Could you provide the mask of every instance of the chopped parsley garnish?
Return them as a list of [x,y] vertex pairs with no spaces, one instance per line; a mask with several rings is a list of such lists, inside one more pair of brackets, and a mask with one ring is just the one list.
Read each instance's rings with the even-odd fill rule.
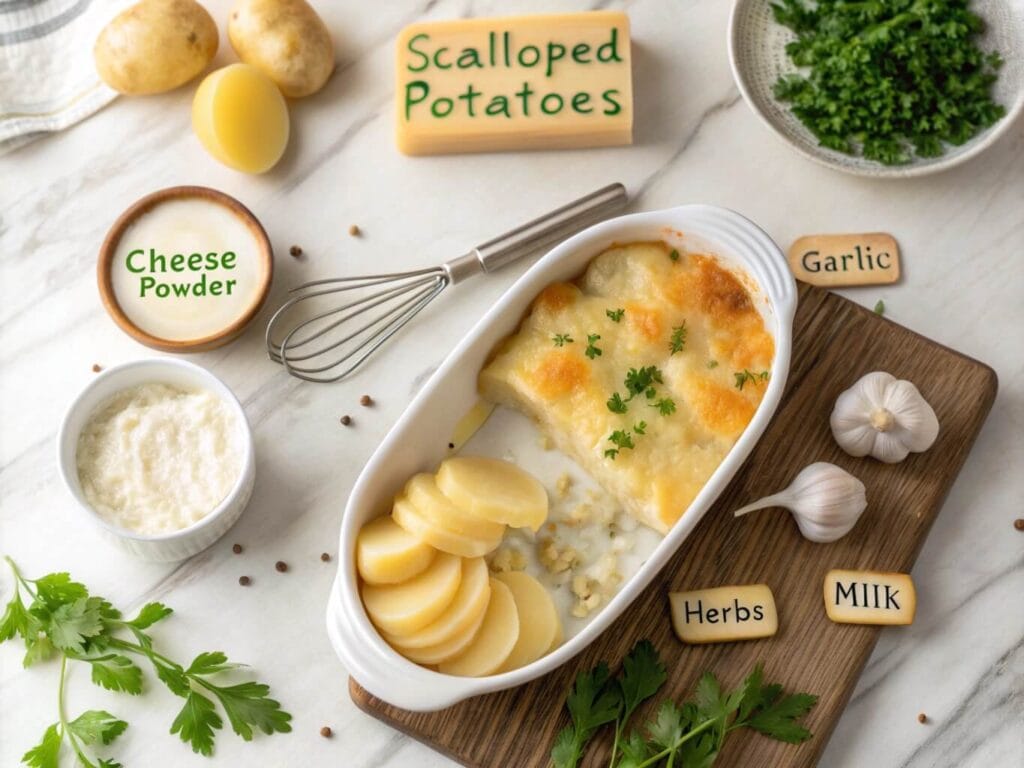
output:
[[986,24],[963,0],[898,0],[858,2],[843,0],[780,0],[771,6],[776,21],[792,30],[797,37],[785,47],[791,61],[805,72],[783,75],[774,84],[774,97],[789,104],[791,110],[824,147],[891,165],[909,163],[915,155],[922,158],[942,156],[945,144],[961,145],[1005,115],[1005,108],[993,100],[992,91],[1002,59],[997,52],[986,52],[977,44]]
[[713,369],[717,368],[719,364],[717,360],[712,360],[707,361],[707,368],[709,369]]
[[676,410],[676,405],[673,399],[667,397],[658,399],[651,407],[657,408],[661,415],[672,415]]
[[567,343],[573,343],[574,341],[570,335],[566,334],[554,334],[552,338],[553,342],[556,347],[563,347]]
[[879,299],[876,303],[873,310],[875,314],[880,316],[884,315],[886,307],[883,299]]
[[669,258],[674,262],[678,262],[680,258],[680,254],[677,249],[673,248],[669,254]]
[[622,414],[627,412],[628,407],[625,402],[616,391],[608,400],[606,404],[609,410],[614,413]]
[[645,421],[640,421],[633,425],[634,432],[639,435],[645,435],[647,425]]
[[638,369],[631,368],[627,373],[624,379],[624,385],[631,394],[627,401],[644,392],[647,398],[653,398],[655,394],[654,383],[663,383],[662,374],[656,366],[649,366]]
[[596,357],[602,355],[602,350],[596,346],[596,342],[601,339],[601,336],[597,334],[587,334],[587,341],[588,345],[584,353],[588,358],[592,360]]
[[608,458],[615,459],[621,449],[631,449],[635,448],[631,433],[625,430],[614,430],[607,440],[617,447],[605,450],[604,456]]
[[670,354],[673,355],[683,350],[685,346],[688,332],[684,320],[682,324],[673,328],[669,344]]
[[606,310],[606,316],[614,322],[618,323],[622,320],[625,311],[624,308],[618,308],[614,310]]
[[745,369],[743,371],[734,373],[736,388],[742,391],[746,383],[755,384],[759,382],[768,381],[770,373],[767,370],[755,373]]

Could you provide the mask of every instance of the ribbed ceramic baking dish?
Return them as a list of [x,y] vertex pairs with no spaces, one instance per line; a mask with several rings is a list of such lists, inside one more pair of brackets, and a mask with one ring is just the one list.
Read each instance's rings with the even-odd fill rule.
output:
[[[619,616],[679,548],[746,459],[777,409],[789,371],[793,314],[797,303],[796,287],[784,257],[774,242],[752,222],[731,210],[705,205],[689,205],[666,210],[622,216],[590,227],[553,249],[521,277],[477,324],[430,379],[367,463],[347,502],[341,530],[339,567],[327,610],[327,629],[335,650],[351,675],[370,693],[400,708],[417,711],[438,710],[470,697],[519,685],[553,670],[580,652]],[[581,631],[554,652],[525,667],[480,679],[444,675],[405,660],[383,641],[367,617],[360,600],[354,553],[356,537],[361,526],[373,517],[389,512],[393,497],[412,473],[434,470],[447,453],[445,442],[469,407],[477,400],[476,377],[496,342],[514,331],[534,297],[549,283],[578,277],[592,258],[612,244],[660,239],[684,250],[708,253],[751,279],[755,301],[776,344],[772,376],[760,406],[738,441],[679,521],[606,607]]]

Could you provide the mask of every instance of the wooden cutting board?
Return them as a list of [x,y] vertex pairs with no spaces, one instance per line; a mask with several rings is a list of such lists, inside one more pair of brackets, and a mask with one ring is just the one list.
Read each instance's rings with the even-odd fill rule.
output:
[[[668,696],[677,701],[689,697],[700,674],[711,669],[726,686],[735,687],[759,660],[765,664],[766,679],[821,696],[806,722],[816,736],[799,746],[782,744],[743,729],[729,736],[718,765],[749,768],[811,767],[816,764],[878,638],[880,628],[830,623],[825,614],[821,592],[824,574],[833,567],[908,572],[996,397],[997,380],[993,370],[822,289],[801,286],[791,371],[779,410],[743,468],[673,559],[617,621],[585,651],[555,672],[518,688],[472,699],[436,713],[413,713],[394,708],[350,681],[351,697],[362,710],[472,768],[530,768],[546,766],[553,738],[568,721],[562,702],[577,673],[604,658],[614,667],[638,639],[650,638],[669,668],[669,681],[636,717],[639,724]],[[942,429],[932,449],[893,466],[848,456],[837,447],[829,430],[829,415],[837,396],[861,375],[880,369],[915,383],[935,409]],[[866,484],[869,506],[855,529],[839,542],[822,546],[803,540],[788,512],[770,509],[736,520],[730,511],[788,485],[798,470],[815,461],[831,461],[859,477]],[[781,621],[776,637],[727,645],[683,646],[669,626],[668,591],[766,582],[774,593]],[[608,765],[608,732],[591,746],[582,766]],[[916,584],[919,595],[928,593],[929,584]]]

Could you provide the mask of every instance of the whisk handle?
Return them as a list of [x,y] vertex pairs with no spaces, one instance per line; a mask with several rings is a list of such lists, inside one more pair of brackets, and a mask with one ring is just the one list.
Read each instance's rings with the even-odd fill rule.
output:
[[566,237],[589,225],[608,217],[623,207],[628,199],[625,187],[620,183],[613,183],[514,229],[475,248],[472,252],[485,272],[492,272],[526,255]]

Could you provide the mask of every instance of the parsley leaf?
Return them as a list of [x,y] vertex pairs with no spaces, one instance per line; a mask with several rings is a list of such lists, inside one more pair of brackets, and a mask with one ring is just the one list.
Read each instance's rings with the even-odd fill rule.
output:
[[563,347],[567,343],[573,343],[574,341],[570,335],[566,334],[553,334],[552,339],[555,347]]
[[251,741],[254,727],[268,735],[277,732],[291,732],[291,715],[280,708],[280,703],[268,697],[269,685],[253,682],[249,682],[223,687],[204,682],[203,685],[215,695],[222,705],[235,733],[247,741]]
[[713,369],[717,368],[719,364],[717,360],[708,360],[707,367],[709,369]]
[[127,729],[128,723],[103,710],[90,710],[83,713],[77,718],[67,724],[68,729],[84,744],[89,745],[96,743],[108,745]]
[[223,728],[223,721],[217,713],[212,701],[204,696],[193,691],[188,694],[185,704],[173,722],[170,730],[170,734],[179,734],[181,740],[190,745],[194,752],[208,756],[212,755],[215,735],[214,731]]
[[746,383],[756,384],[760,382],[768,381],[770,375],[768,370],[755,373],[745,369],[743,371],[734,373],[736,388],[742,391]]
[[808,713],[817,701],[817,696],[799,693],[782,696],[777,695],[758,712],[744,723],[749,727],[771,738],[793,744],[800,743],[811,738],[811,732],[805,727],[796,721]]
[[587,339],[588,345],[584,353],[588,358],[593,359],[598,356],[602,355],[602,350],[596,346],[596,342],[601,339],[601,336],[597,334],[588,334]]
[[59,755],[63,736],[59,733],[57,724],[53,724],[47,728],[40,743],[25,753],[21,761],[31,768],[59,768]]
[[123,655],[113,655],[96,659],[83,659],[91,664],[91,680],[97,685],[108,690],[128,693],[135,696],[142,692],[142,670],[130,659]]
[[648,366],[638,369],[634,368],[630,368],[625,377],[624,381],[624,385],[630,393],[630,399],[639,394],[649,392],[654,383],[663,383],[662,374],[660,370],[655,366]]
[[31,618],[25,607],[20,595],[20,591],[16,588],[15,594],[8,603],[0,622],[0,643],[19,635],[26,640],[30,637],[30,626]]
[[137,629],[144,630],[173,613],[172,609],[158,602],[144,604],[136,618],[126,623]]
[[624,315],[625,309],[623,308],[618,308],[614,310],[606,310],[606,316],[614,322],[619,323],[622,319]]
[[46,631],[48,637],[53,645],[58,649],[80,653],[84,653],[86,640],[100,633],[103,627],[99,611],[101,600],[97,598],[79,597],[72,602],[59,605],[50,616]]
[[886,307],[883,299],[879,299],[876,303],[873,310],[875,314],[880,316],[884,315]]
[[606,404],[610,412],[622,414],[627,412],[627,407],[626,403],[616,391],[608,400]]
[[674,248],[670,251],[669,256],[670,260],[674,262],[678,262],[680,258],[680,252]]
[[551,756],[555,768],[575,768],[582,756],[584,747],[596,730],[603,725],[614,721],[620,712],[621,696],[617,685],[611,681],[607,663],[601,662],[589,672],[579,674],[566,700],[566,705],[572,722],[558,734]]
[[675,413],[676,409],[676,403],[670,398],[661,398],[650,406],[658,409],[660,414],[666,416]]
[[682,324],[673,328],[669,344],[670,355],[673,355],[683,350],[685,346],[688,332],[685,321]]

